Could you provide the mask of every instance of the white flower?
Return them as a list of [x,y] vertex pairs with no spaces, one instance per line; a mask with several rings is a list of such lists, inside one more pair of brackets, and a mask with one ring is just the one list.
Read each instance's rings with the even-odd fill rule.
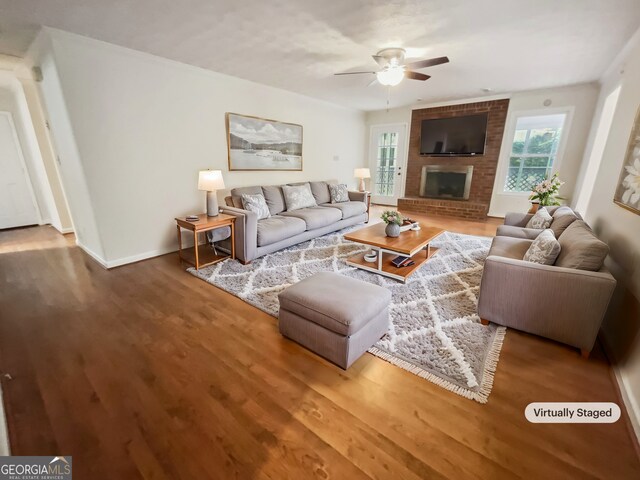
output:
[[626,166],[625,168],[628,174],[623,180],[622,185],[626,190],[622,196],[622,201],[627,204],[632,205],[637,204],[640,199],[640,159],[636,158],[633,164]]

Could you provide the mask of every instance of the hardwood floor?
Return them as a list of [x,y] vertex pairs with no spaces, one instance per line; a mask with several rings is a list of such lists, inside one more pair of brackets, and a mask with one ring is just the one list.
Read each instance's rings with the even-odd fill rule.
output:
[[[512,330],[508,330],[489,403],[484,405],[457,396],[367,353],[345,372],[280,336],[275,319],[183,271],[175,253],[106,271],[74,245],[72,236],[63,237],[48,226],[0,232],[0,366],[4,396],[13,455],[72,455],[76,479],[320,478],[324,479],[389,478],[591,478],[628,479],[640,477],[640,465],[624,420],[611,424],[529,425],[524,416],[525,405],[534,401],[618,401],[607,363],[598,347],[587,362],[574,349]],[[458,232],[491,235],[500,221],[474,222],[434,217],[422,221]]]

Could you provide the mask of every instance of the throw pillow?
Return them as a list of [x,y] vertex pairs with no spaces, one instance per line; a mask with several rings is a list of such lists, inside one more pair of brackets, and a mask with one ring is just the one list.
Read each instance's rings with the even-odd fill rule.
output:
[[549,228],[554,232],[556,238],[559,238],[561,234],[565,231],[565,229],[575,221],[577,217],[570,208],[566,207],[561,207],[555,211],[553,215],[553,219]]
[[288,211],[296,210],[304,208],[313,207],[317,205],[314,198],[308,183],[294,186],[288,185],[282,186],[286,206]]
[[545,229],[534,240],[525,254],[523,260],[544,265],[553,265],[561,250],[561,246],[551,229]]
[[534,215],[528,222],[525,228],[547,229],[550,225],[553,219],[554,218],[550,215],[545,207],[540,207]]
[[258,217],[258,220],[268,218],[271,216],[269,209],[266,203],[265,197],[261,194],[242,194],[241,198],[243,209],[256,213]]
[[331,202],[332,204],[337,203],[349,202],[348,190],[346,184],[330,184],[329,187]]
[[592,230],[584,221],[576,220],[568,227],[558,240],[562,248],[561,252],[556,261],[555,265],[561,267],[592,271],[597,271],[601,269],[605,259],[609,252],[609,246],[597,238]]

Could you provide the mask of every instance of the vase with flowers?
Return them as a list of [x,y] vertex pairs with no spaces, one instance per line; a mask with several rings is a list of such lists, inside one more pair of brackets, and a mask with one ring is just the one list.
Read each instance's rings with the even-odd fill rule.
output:
[[400,234],[400,227],[403,222],[403,217],[398,211],[388,210],[383,212],[381,219],[386,223],[385,234],[390,237],[398,237]]
[[556,173],[549,179],[547,179],[537,184],[532,190],[529,200],[536,202],[541,206],[551,206],[560,205],[559,200],[563,198],[558,196],[559,189],[564,183],[558,177],[558,173]]

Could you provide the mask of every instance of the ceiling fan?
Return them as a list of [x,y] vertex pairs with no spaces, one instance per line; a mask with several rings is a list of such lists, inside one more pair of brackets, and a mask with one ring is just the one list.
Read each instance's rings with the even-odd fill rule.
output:
[[393,86],[398,85],[405,78],[415,80],[424,81],[428,80],[430,76],[419,72],[413,71],[429,67],[447,63],[450,61],[446,56],[416,61],[404,64],[405,50],[401,48],[386,48],[378,52],[373,58],[382,69],[378,71],[363,71],[335,73],[335,75],[375,74],[377,78],[372,81],[370,85],[376,82],[386,86]]

